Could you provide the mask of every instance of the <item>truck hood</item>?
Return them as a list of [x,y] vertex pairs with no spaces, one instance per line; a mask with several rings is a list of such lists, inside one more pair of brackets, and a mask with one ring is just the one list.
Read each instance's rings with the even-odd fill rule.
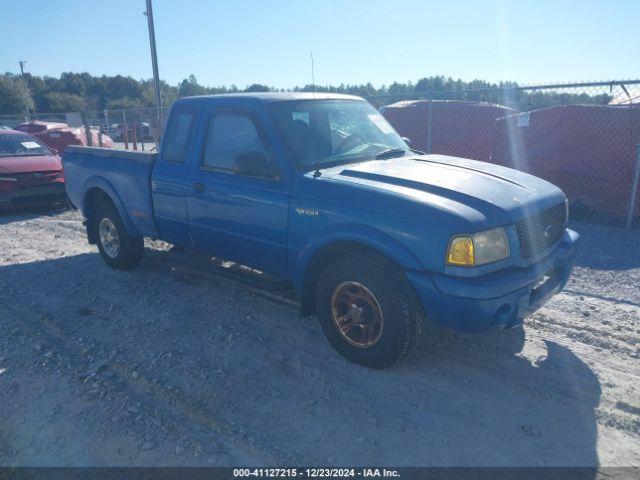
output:
[[58,171],[62,170],[61,160],[58,156],[44,155],[42,156],[24,156],[0,157],[0,174],[11,174],[37,172],[52,171]]
[[475,219],[493,218],[502,223],[517,221],[523,217],[561,203],[565,200],[565,196],[559,188],[537,177],[512,169],[484,162],[440,155],[419,155],[402,157],[385,160],[374,160],[358,164],[336,167],[323,171],[323,175],[334,180],[348,182],[409,197],[418,202],[431,203],[436,202],[441,207],[457,213],[464,212],[476,212]]

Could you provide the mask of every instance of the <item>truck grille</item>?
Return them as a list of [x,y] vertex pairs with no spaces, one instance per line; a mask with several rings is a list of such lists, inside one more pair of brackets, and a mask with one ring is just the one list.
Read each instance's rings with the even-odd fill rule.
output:
[[563,233],[567,219],[566,216],[566,207],[563,203],[522,220],[516,223],[516,229],[520,245],[520,251],[522,258],[528,258],[545,249],[553,244],[560,239]]

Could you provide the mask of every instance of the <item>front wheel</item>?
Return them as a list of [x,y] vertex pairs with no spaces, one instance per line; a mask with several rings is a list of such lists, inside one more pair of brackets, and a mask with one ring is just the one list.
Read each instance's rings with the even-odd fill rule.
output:
[[316,289],[316,308],[322,328],[328,340],[339,353],[350,361],[374,368],[385,368],[397,362],[407,355],[416,341],[421,321],[422,311],[402,271],[383,256],[364,251],[357,251],[346,254],[326,267],[320,276]]
[[125,270],[133,268],[139,264],[143,255],[144,247],[143,237],[137,236],[133,236],[128,233],[117,211],[113,205],[107,203],[98,207],[94,220],[94,227],[96,231],[97,244],[102,257],[107,264],[114,269]]

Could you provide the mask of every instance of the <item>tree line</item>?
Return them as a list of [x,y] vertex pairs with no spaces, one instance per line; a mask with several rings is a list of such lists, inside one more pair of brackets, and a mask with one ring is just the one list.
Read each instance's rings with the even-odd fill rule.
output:
[[[26,72],[23,77],[10,73],[0,74],[0,115],[11,115],[24,113],[26,106],[31,113],[51,113],[80,111],[84,110],[93,111],[155,107],[153,80],[137,80],[128,76],[94,76],[88,73],[65,72],[58,77],[36,76]],[[511,90],[518,85],[513,82],[493,83],[481,80],[464,81],[442,76],[432,76],[420,79],[416,82],[394,83],[376,88],[370,83],[358,85],[345,84],[320,86],[308,85],[294,88],[290,91],[320,91],[352,94],[368,98],[374,105],[379,106],[407,98],[431,98],[435,99],[481,101],[503,104],[521,110],[529,110],[557,104],[593,103],[606,105],[612,97],[606,93],[596,94],[585,92],[531,91]],[[191,75],[176,86],[161,81],[161,93],[164,106],[168,106],[177,98],[196,95],[243,92],[283,91],[257,82],[241,89],[235,85],[214,87],[200,85],[195,76]]]

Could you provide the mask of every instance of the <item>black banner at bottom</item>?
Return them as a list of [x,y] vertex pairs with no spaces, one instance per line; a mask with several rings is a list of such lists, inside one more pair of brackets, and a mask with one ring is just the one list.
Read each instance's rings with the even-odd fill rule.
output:
[[0,467],[0,480],[136,480],[212,480],[273,478],[322,479],[349,479],[360,478],[373,479],[432,480],[465,480],[469,479],[490,480],[631,480],[640,480],[640,467],[604,467],[596,468],[574,467],[533,467],[521,468],[501,467],[497,468],[485,467],[331,467],[158,467],[32,467]]

